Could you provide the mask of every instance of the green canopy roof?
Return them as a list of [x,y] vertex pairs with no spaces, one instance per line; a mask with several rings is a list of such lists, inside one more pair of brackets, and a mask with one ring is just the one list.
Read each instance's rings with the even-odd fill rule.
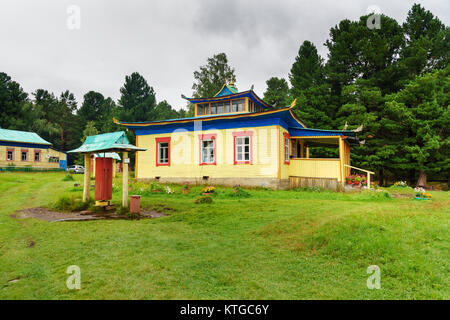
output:
[[46,145],[51,145],[51,143],[47,141],[42,138],[37,134],[33,132],[30,132],[14,130],[4,129],[0,128],[0,141],[17,142],[22,143],[26,143]]
[[120,161],[121,159],[118,153],[114,152],[108,152],[104,153],[97,153],[94,155],[96,159],[97,157],[104,158],[111,158]]
[[94,153],[103,152],[140,151],[145,151],[146,149],[139,148],[129,143],[129,142],[124,131],[108,133],[92,136],[87,137],[83,145],[76,149],[67,152],[69,153]]

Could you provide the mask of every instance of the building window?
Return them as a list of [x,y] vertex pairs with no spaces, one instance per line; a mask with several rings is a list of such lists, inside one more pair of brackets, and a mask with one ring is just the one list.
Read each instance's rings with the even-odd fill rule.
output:
[[219,113],[217,111],[218,104],[216,103],[211,103],[211,114],[215,114]]
[[35,150],[34,155],[34,161],[39,162],[41,161],[41,151],[39,150]]
[[197,106],[197,115],[202,115],[205,113],[203,112],[204,108],[203,105],[198,104],[200,105]]
[[288,164],[290,163],[289,154],[290,156],[290,138],[289,134],[285,132],[284,135],[284,147],[285,159],[285,163]]
[[6,160],[9,161],[13,161],[14,159],[14,149],[7,149],[7,156]]
[[216,163],[216,134],[206,134],[204,135],[199,135],[200,151],[200,159],[199,164],[202,165],[215,165]]
[[28,159],[28,151],[26,150],[22,150],[21,155],[21,160],[23,161],[27,161]]
[[252,164],[253,157],[252,156],[252,143],[253,131],[244,131],[242,132],[233,132],[234,142],[234,164]]
[[244,99],[239,99],[241,100],[233,100],[232,103],[232,112],[240,112],[244,111],[245,101]]
[[197,107],[197,115],[208,115],[209,113],[209,104],[207,103],[205,104],[198,104]]
[[217,114],[221,114],[224,113],[224,103],[218,103],[218,105]]
[[156,138],[156,148],[157,152],[156,157],[156,165],[159,166],[170,166],[170,137],[166,137],[164,138]]

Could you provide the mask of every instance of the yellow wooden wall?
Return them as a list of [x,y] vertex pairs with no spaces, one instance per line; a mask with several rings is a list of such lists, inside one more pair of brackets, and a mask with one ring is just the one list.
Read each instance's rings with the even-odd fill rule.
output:
[[308,159],[291,159],[289,171],[289,175],[294,176],[306,177],[315,178],[335,178],[341,181],[340,176],[340,159],[317,159],[312,158]]
[[[136,176],[141,179],[160,177],[166,177],[179,178],[183,177],[190,178],[208,176],[212,178],[229,178],[233,177],[244,178],[278,178],[280,170],[279,164],[277,160],[280,149],[280,126],[269,126],[267,127],[256,127],[188,132],[175,132],[171,133],[139,136],[137,143],[138,147],[146,148],[148,151],[138,152]],[[232,132],[253,131],[253,164],[234,164],[234,138]],[[216,165],[199,165],[199,134],[217,134],[216,143]],[[156,138],[171,137],[170,166],[156,166]]]
[[[49,162],[46,156],[48,154],[52,157],[59,157],[60,160],[67,160],[66,154],[57,151],[50,148],[47,149],[37,148],[16,147],[0,146],[0,166],[7,166],[12,164],[16,166],[29,166],[45,168],[59,168],[60,166],[59,162]],[[14,161],[7,161],[7,150],[12,148],[14,149]],[[22,149],[28,149],[28,157],[27,161],[21,161],[21,153]],[[41,150],[41,157],[40,162],[34,161],[34,150]]]

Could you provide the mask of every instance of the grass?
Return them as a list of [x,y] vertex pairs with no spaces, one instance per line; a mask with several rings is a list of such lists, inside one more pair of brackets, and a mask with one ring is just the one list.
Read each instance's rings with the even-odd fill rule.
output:
[[[0,299],[450,299],[449,234],[450,192],[432,192],[433,200],[417,201],[410,198],[389,198],[383,192],[346,194],[323,191],[274,191],[262,189],[246,189],[250,197],[233,197],[231,188],[217,188],[211,204],[194,204],[202,189],[194,185],[187,195],[181,194],[181,186],[169,185],[176,193],[152,192],[147,184],[133,183],[130,194],[141,194],[141,206],[169,213],[167,217],[155,219],[90,221],[86,222],[47,222],[34,219],[19,220],[9,217],[18,209],[41,206],[53,206],[60,196],[79,197],[83,190],[73,184],[82,182],[82,175],[74,175],[74,181],[62,181],[65,173],[0,173]],[[77,264],[81,269],[81,290],[66,289],[66,268]],[[381,290],[369,290],[366,285],[368,265],[378,265],[381,270]],[[119,206],[121,197],[121,180],[114,181],[113,201]]]

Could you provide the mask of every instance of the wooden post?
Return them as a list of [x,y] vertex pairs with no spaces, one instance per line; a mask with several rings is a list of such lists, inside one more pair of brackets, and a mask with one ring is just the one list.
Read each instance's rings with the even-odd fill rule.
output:
[[370,188],[371,181],[370,177],[371,173],[369,172],[367,172],[367,186],[369,190]]
[[343,141],[341,137],[340,136],[338,141],[339,145],[339,149],[340,169],[340,182],[343,183],[344,183],[344,178],[345,180],[344,173],[344,154],[343,145]]
[[113,159],[113,170],[112,168],[113,172],[113,178],[117,177],[116,176],[116,159]]
[[300,148],[300,158],[304,158],[305,157],[304,150],[304,141],[301,141]]
[[90,154],[86,153],[85,155],[84,153],[84,162],[85,166],[84,175],[83,197],[83,202],[89,202],[90,198],[90,187],[91,167],[91,161]]
[[124,152],[122,153],[123,167],[123,185],[122,206],[124,207],[128,207],[128,160],[129,162],[128,156],[128,152]]

